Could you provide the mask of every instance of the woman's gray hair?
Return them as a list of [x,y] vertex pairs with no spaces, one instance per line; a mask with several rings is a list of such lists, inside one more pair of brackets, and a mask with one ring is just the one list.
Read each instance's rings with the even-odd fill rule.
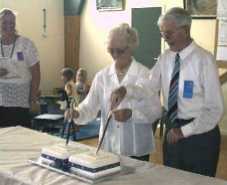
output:
[[15,16],[16,18],[16,12],[8,8],[4,8],[0,10],[0,20],[1,20],[3,16],[10,14]]
[[192,21],[190,13],[182,8],[178,7],[174,7],[167,11],[164,15],[160,16],[157,23],[160,28],[160,24],[161,25],[163,21],[174,21],[176,23],[177,27],[186,26],[191,27],[191,23]]
[[133,50],[138,47],[139,43],[139,39],[137,31],[135,28],[131,28],[127,23],[123,23],[118,26],[112,29],[109,34],[108,39],[109,42],[112,38],[117,36],[118,37],[120,42],[122,42],[122,46],[124,44],[132,50]]

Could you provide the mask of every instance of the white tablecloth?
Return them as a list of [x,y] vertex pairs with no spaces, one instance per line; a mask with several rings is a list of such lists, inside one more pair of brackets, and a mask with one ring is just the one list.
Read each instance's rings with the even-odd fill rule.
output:
[[[59,143],[64,143],[65,141],[59,138],[22,127],[9,127],[0,129],[0,185],[72,185],[78,184],[79,185],[89,184],[76,179],[61,174],[30,164],[27,159],[34,159],[38,157],[43,146]],[[112,176],[103,181],[96,184],[109,185],[227,185],[227,182],[219,179],[207,177],[170,168],[146,162],[131,159],[126,157],[122,157],[122,163],[129,169],[133,170],[129,173],[122,172],[121,174]]]

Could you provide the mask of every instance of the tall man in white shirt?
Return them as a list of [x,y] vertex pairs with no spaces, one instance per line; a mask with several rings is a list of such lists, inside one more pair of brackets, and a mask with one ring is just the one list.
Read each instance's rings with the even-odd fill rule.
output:
[[[158,61],[152,70],[151,81],[151,88],[162,91],[164,106],[168,113],[168,120],[166,124],[166,130],[163,148],[164,164],[168,166],[184,170],[209,176],[215,176],[220,148],[220,134],[218,124],[223,114],[223,97],[219,81],[218,72],[214,57],[207,51],[196,44],[190,36],[191,18],[188,12],[181,8],[172,8],[159,18],[158,25],[162,36],[169,46],[169,47],[160,57]],[[178,81],[173,82],[174,78]],[[178,70],[176,67],[178,61]]]

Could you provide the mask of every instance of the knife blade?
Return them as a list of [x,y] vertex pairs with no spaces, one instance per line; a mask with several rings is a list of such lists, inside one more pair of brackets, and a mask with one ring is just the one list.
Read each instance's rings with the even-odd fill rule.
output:
[[108,115],[105,126],[103,132],[103,133],[100,140],[99,141],[98,145],[96,149],[96,154],[97,156],[98,152],[100,149],[103,142],[106,131],[109,124],[110,120],[112,116],[112,112],[111,110],[108,114]]

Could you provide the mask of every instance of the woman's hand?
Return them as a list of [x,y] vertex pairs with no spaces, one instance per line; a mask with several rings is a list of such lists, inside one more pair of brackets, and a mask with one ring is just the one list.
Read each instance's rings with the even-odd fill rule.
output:
[[125,87],[123,86],[119,87],[119,88],[114,90],[111,95],[111,110],[112,110],[116,109],[121,102],[124,98],[127,92]]
[[6,68],[0,68],[0,77],[2,77],[6,76],[9,72]]
[[132,110],[130,109],[118,109],[120,110],[115,110],[113,111],[114,119],[117,121],[121,122],[125,122],[129,119],[131,118],[132,114]]
[[32,103],[37,103],[38,100],[41,95],[41,91],[39,90],[35,91],[35,89],[31,89],[30,101],[32,105]]

